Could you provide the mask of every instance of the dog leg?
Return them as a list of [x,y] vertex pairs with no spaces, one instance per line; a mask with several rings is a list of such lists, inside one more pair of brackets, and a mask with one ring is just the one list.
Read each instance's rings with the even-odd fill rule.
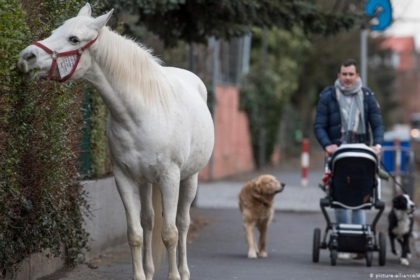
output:
[[255,243],[254,235],[253,230],[255,226],[255,223],[244,223],[243,225],[244,227],[245,235],[248,248],[248,258],[257,258],[257,251]]
[[266,220],[259,223],[258,224],[258,229],[260,233],[259,240],[259,257],[263,257],[263,258],[267,257],[266,246],[266,238],[268,226],[268,220]]
[[398,255],[398,253],[395,248],[395,236],[391,233],[390,232],[389,236],[391,248],[391,252],[395,255]]
[[407,242],[407,256],[410,260],[412,257],[410,246],[410,237],[406,238],[408,239]]
[[406,266],[410,265],[409,264],[409,260],[408,262],[407,258],[405,249],[404,240],[403,238],[397,238],[398,243],[401,245],[401,255],[399,259],[400,260],[400,264]]
[[405,235],[404,235],[401,241],[399,240],[401,244],[402,250],[401,258],[400,261],[402,265],[408,266],[409,264],[409,262],[407,258],[408,257],[409,249],[409,241],[408,234],[407,234]]
[[409,262],[407,258],[400,258],[400,261],[401,265],[408,266],[409,266]]

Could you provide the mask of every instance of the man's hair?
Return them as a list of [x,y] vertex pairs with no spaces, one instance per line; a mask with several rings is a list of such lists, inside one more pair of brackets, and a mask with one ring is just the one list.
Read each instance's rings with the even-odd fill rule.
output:
[[341,71],[341,67],[347,67],[353,65],[354,65],[356,69],[356,73],[358,73],[358,65],[356,60],[351,58],[350,58],[348,59],[347,59],[341,62],[340,67],[338,73],[342,72]]

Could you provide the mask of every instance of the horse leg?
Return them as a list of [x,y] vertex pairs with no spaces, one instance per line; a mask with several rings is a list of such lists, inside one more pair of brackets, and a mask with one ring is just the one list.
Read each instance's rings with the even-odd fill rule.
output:
[[[152,254],[152,232],[154,224],[154,211],[152,203],[152,184],[148,183],[145,183],[140,186],[141,210],[141,226],[143,230],[144,238],[144,257],[143,262],[145,274],[147,280],[152,280],[154,273],[154,266]],[[161,213],[157,213],[158,215]]]
[[190,224],[190,210],[191,204],[193,200],[196,195],[198,179],[198,172],[192,176],[180,182],[180,193],[176,221],[179,237],[178,245],[179,253],[179,264],[178,266],[181,277],[182,280],[190,280],[190,273],[188,268],[187,257],[187,237],[188,231]]
[[168,253],[168,261],[169,267],[168,280],[180,280],[180,275],[177,268],[176,261],[176,248],[178,241],[178,231],[176,225],[176,218],[177,208],[179,193],[179,189],[180,175],[179,170],[166,175],[162,179],[159,183],[159,187],[162,195],[163,220],[162,235],[162,239]]
[[114,167],[114,174],[117,187],[125,209],[127,222],[127,234],[128,240],[131,250],[134,274],[133,277],[134,280],[146,280],[142,265],[142,255],[143,235],[143,231],[140,222],[140,199],[139,188],[137,184],[127,177],[118,169]]

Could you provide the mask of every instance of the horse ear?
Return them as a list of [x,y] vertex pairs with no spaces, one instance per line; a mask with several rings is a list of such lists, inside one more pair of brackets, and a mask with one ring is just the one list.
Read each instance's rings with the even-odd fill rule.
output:
[[86,16],[90,17],[91,15],[91,7],[89,3],[85,3],[87,4],[82,8],[81,9],[78,14],[77,16]]
[[104,27],[111,17],[114,10],[112,8],[108,13],[98,17],[94,19],[94,25],[96,26],[97,30],[99,30],[103,27]]

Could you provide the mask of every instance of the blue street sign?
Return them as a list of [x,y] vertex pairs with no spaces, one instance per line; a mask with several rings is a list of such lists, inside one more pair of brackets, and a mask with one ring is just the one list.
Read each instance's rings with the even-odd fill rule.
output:
[[380,9],[379,13],[376,17],[378,21],[378,23],[374,25],[371,25],[371,29],[375,31],[381,31],[387,28],[392,22],[392,6],[390,0],[367,0],[365,7],[365,11],[367,15],[372,16],[376,15],[377,9]]

